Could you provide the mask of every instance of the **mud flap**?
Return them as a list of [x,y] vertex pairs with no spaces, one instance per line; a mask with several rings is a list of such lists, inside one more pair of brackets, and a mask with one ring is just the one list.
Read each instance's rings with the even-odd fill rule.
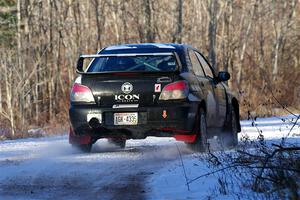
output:
[[179,141],[183,141],[188,143],[192,143],[195,142],[195,141],[197,137],[197,136],[196,134],[190,135],[186,135],[176,134],[175,133],[174,138]]
[[80,144],[78,145],[90,144],[92,139],[91,136],[87,135],[81,136],[77,136],[75,135],[73,130],[71,126],[70,128],[69,135],[69,143],[72,144]]

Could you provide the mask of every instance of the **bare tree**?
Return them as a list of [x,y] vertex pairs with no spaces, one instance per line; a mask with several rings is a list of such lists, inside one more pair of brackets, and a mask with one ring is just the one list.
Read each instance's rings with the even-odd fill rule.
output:
[[176,11],[177,11],[176,13],[177,17],[176,15],[177,20],[175,32],[173,36],[173,40],[172,40],[173,42],[182,43],[183,24],[183,1],[181,0],[177,0],[177,7]]
[[[279,5],[274,1],[272,3],[273,8],[272,11],[273,18],[272,22],[274,29],[274,33],[275,39],[274,39],[273,60],[273,69],[272,73],[273,75],[273,79],[276,79],[276,77],[278,73],[278,68],[279,52],[282,47],[283,42],[285,39],[287,32],[291,26],[293,22],[293,18],[295,17],[296,8],[298,0],[292,0],[288,1],[285,1],[280,5],[279,10],[275,7]],[[278,15],[280,18],[279,20],[277,17]],[[286,17],[284,16],[287,15]]]
[[144,0],[144,4],[145,22],[145,28],[146,34],[145,32],[146,41],[149,42],[154,42],[155,36],[153,27],[152,14],[152,0]]

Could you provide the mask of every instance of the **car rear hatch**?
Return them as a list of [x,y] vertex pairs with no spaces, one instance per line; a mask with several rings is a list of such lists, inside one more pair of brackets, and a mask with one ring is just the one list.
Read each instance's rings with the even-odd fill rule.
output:
[[154,73],[150,74],[144,73],[112,73],[108,74],[104,74],[82,75],[82,84],[88,86],[91,90],[94,96],[97,105],[103,107],[109,107],[120,108],[124,107],[137,106],[142,107],[147,106],[154,105],[158,103],[159,96],[162,90],[165,85],[172,82],[178,78],[178,74],[177,76],[176,73]]

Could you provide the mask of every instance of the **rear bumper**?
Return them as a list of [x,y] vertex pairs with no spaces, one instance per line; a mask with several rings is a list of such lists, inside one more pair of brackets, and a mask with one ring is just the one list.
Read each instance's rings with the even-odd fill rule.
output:
[[[157,106],[133,108],[120,108],[116,109],[99,107],[95,105],[71,105],[69,112],[70,122],[75,135],[89,135],[95,138],[115,137],[137,138],[144,138],[148,136],[173,137],[176,135],[192,135],[193,133],[195,117],[197,112],[198,104],[194,103],[178,103],[174,104],[162,105]],[[128,125],[126,126],[114,125],[114,114],[120,112],[138,112],[138,125]],[[90,113],[102,113],[102,122],[99,126],[91,128],[87,120],[87,115]],[[163,116],[164,110],[166,115]]]

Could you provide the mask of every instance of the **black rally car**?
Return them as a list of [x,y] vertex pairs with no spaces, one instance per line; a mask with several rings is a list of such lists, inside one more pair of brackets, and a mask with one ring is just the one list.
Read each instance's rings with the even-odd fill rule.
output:
[[[101,138],[106,138],[121,147],[125,147],[126,139],[142,139],[148,136],[171,137],[185,142],[197,150],[206,150],[209,146],[208,139],[221,133],[222,137],[231,145],[237,145],[237,134],[240,130],[238,102],[224,82],[231,78],[228,72],[216,72],[201,53],[191,46],[178,44],[168,44],[149,43],[145,44],[132,44],[106,47],[94,55],[83,55],[78,59],[77,70],[79,76],[75,81],[70,94],[70,108],[69,113],[71,125],[69,137],[69,142],[83,150],[90,151],[92,144]],[[84,62],[86,58],[92,59],[88,66],[84,68]]]

